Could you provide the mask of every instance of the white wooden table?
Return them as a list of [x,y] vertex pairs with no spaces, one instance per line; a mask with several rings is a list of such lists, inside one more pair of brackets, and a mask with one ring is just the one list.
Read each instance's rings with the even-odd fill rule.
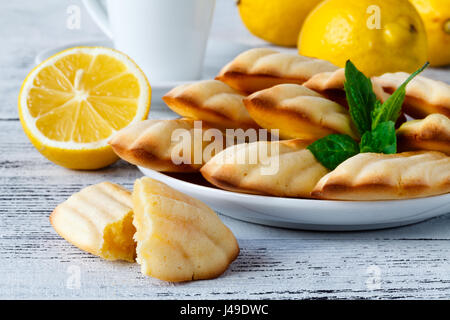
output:
[[[362,298],[450,298],[450,214],[412,226],[381,231],[346,233],[305,232],[279,229],[250,224],[221,216],[237,237],[241,248],[241,254],[224,275],[217,279],[174,285],[143,276],[137,264],[107,262],[74,248],[55,233],[48,220],[49,214],[56,205],[81,188],[94,183],[109,180],[131,188],[133,181],[142,175],[135,167],[121,161],[105,169],[94,172],[81,172],[66,170],[47,161],[31,145],[23,132],[18,118],[16,101],[21,83],[33,66],[36,54],[42,50],[71,42],[105,38],[84,10],[79,1],[45,0],[2,0],[0,4],[0,38],[1,42],[0,59],[0,211],[0,298],[39,298],[160,299],[235,299]],[[211,38],[222,42],[232,38],[253,45],[263,43],[248,34],[241,24],[231,0],[218,0]],[[205,74],[215,74],[230,52],[218,44],[209,48]],[[66,29],[67,9],[70,4],[81,7],[81,29]],[[151,118],[173,117],[159,100],[163,92],[155,91],[153,95]],[[450,82],[450,70],[427,70],[432,76]],[[229,48],[237,45],[230,42]]]

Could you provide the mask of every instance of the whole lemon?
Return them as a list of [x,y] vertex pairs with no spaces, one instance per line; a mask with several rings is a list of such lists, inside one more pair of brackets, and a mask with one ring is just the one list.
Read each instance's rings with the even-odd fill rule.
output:
[[421,16],[424,22],[428,38],[428,58],[432,66],[442,66],[450,64],[450,0],[409,0],[415,5]]
[[315,57],[327,60],[343,68],[348,58],[364,73],[368,76],[380,75],[387,72],[395,72],[399,71],[412,72],[416,70],[427,61],[427,40],[425,28],[421,18],[414,6],[407,0],[327,0],[317,6],[307,18],[303,26],[298,42],[299,54]]
[[296,46],[299,33],[303,23],[308,14],[321,0],[309,0],[305,1],[293,0],[238,0],[237,4],[241,18],[243,22],[250,32],[256,36],[274,44],[284,46]]

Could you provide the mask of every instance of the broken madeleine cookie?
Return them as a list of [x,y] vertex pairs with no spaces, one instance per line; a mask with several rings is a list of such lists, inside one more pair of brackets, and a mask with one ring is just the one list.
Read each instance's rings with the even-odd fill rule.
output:
[[400,151],[413,151],[420,150],[439,151],[450,155],[450,120],[447,116],[440,114],[432,114],[421,120],[410,121],[403,124],[397,131],[398,147]]
[[316,74],[329,71],[334,71],[339,68],[328,61],[302,56],[297,54],[281,53],[277,51],[265,48],[256,48],[244,52],[239,55],[222,69],[216,79],[225,82],[235,89],[246,94],[250,94],[261,90],[266,89],[278,84],[289,83],[302,84]]
[[242,101],[245,96],[241,94],[223,82],[216,80],[206,80],[203,81],[182,85],[173,89],[162,98],[168,106],[168,107],[181,116],[198,120],[203,120],[219,128],[225,129],[228,128],[258,128],[258,126],[250,116],[247,111]]
[[134,215],[133,223],[136,227],[137,255],[137,261],[141,266],[142,273],[162,280],[174,282],[215,278],[223,273],[239,254],[239,247],[236,239],[233,234],[222,222],[212,209],[202,202],[171,188],[164,183],[145,177],[135,181],[133,193]]
[[[345,69],[341,68],[333,72],[325,72],[317,74],[312,77],[306,82],[303,85],[308,88],[313,90],[319,93],[325,97],[342,105],[347,107],[348,105],[346,97],[346,93],[344,88],[345,78]],[[380,100],[383,104],[390,96],[376,81],[372,81],[373,90],[378,100]]]
[[[410,82],[406,88],[406,95],[403,107],[404,112],[414,118],[421,119],[433,113],[440,113],[450,117],[450,85],[443,82],[434,80],[421,76],[417,76]],[[397,73],[388,73],[374,79],[387,93],[392,93],[409,77],[409,73],[399,72]]]
[[87,187],[69,197],[66,201],[57,206],[50,216],[50,222],[57,233],[66,240],[81,249],[88,252],[108,260],[122,260],[134,262],[136,244],[133,238],[135,229],[132,223],[133,217],[131,193],[127,190],[118,185],[107,182],[97,184]]
[[297,139],[315,140],[326,136],[335,133],[347,134],[356,139],[358,136],[352,122],[348,111],[342,106],[324,97],[316,92],[301,85],[291,84],[281,84],[268,89],[257,92],[244,99],[244,103],[251,116],[261,127],[269,130],[278,129],[280,138],[285,139]]
[[310,193],[320,178],[327,174],[328,170],[318,162],[312,153],[306,147],[312,142],[301,140],[286,140],[269,142],[264,141],[242,144],[230,147],[219,153],[204,165],[201,170],[202,175],[212,184],[223,189],[236,192],[285,197],[310,197]]
[[321,199],[370,201],[419,198],[450,193],[450,158],[441,152],[404,152],[406,153],[391,154],[361,153],[345,161],[334,170],[322,178],[314,188],[311,195]]
[[[127,127],[117,132],[109,142],[116,154],[129,163],[162,172],[195,172],[199,170],[204,163],[204,150],[215,138],[210,141],[206,141],[203,134],[204,130],[211,129],[205,122],[197,121],[202,126],[196,130],[195,120],[189,119],[175,119],[171,120],[145,120]],[[224,139],[220,130],[216,129],[217,135]],[[211,156],[216,152],[213,148]],[[224,141],[220,141],[222,146]]]

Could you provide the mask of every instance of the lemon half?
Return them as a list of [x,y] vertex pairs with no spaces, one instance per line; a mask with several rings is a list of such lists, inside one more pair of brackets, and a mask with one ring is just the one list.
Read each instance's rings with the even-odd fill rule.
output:
[[94,47],[76,47],[61,52],[44,61],[31,71],[24,81],[20,91],[18,105],[20,119],[25,132],[32,143],[42,155],[56,164],[73,169],[96,169],[107,166],[118,159],[107,142],[115,132],[128,125],[146,118],[150,108],[151,88],[145,75],[133,61],[124,54],[110,48]]

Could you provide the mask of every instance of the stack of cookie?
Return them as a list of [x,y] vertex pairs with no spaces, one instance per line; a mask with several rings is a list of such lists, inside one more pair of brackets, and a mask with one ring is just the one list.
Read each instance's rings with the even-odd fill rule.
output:
[[[241,54],[223,68],[216,79],[179,86],[166,94],[163,99],[170,108],[183,118],[175,120],[147,120],[124,129],[116,134],[110,142],[115,152],[123,159],[133,164],[164,172],[199,172],[213,185],[230,191],[274,196],[348,200],[382,200],[415,198],[450,193],[450,85],[423,77],[416,77],[407,87],[402,112],[417,120],[407,121],[404,115],[397,122],[398,149],[403,153],[392,154],[362,153],[348,159],[333,170],[326,169],[307,148],[313,142],[331,134],[345,134],[357,140],[359,136],[350,116],[344,88],[345,72],[327,61],[278,52],[268,49],[252,49]],[[373,91],[379,101],[384,102],[410,76],[405,73],[394,73],[372,78]],[[257,141],[234,141],[234,146],[228,143],[227,129],[242,130],[266,129],[279,139],[258,137]],[[187,149],[180,145],[185,142],[173,138],[178,129],[183,129],[192,145]],[[272,160],[277,162],[277,169],[268,174],[261,171]],[[261,148],[278,151],[265,157],[258,155]],[[229,161],[234,159],[247,158],[258,153],[253,162]],[[223,149],[210,147],[210,141],[221,142]],[[196,133],[196,121],[202,121],[201,134]],[[211,135],[211,128],[221,133],[205,139],[204,133]],[[199,151],[203,156],[205,152],[209,155],[198,157]]]

